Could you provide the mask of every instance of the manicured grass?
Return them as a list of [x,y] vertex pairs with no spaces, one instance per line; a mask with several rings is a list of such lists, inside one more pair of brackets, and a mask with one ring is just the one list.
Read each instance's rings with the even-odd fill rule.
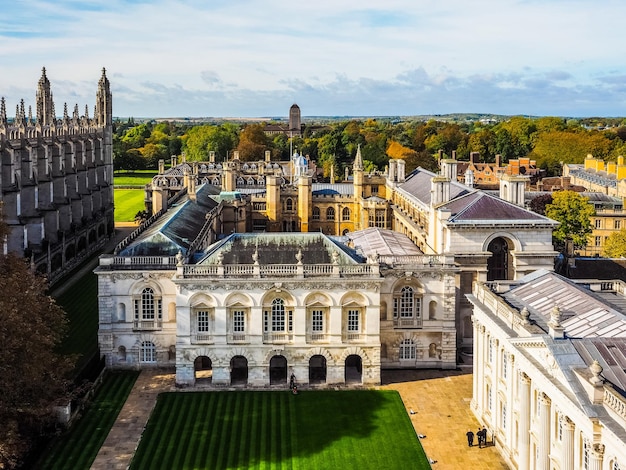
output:
[[156,407],[147,425],[131,466],[130,470],[219,469],[344,469],[430,469],[429,464],[398,393],[391,391],[301,391],[297,396],[285,391],[217,392],[166,393],[159,396]]
[[114,175],[114,186],[135,186],[138,188],[143,188],[147,184],[151,182],[153,176],[154,176],[158,173],[154,170],[143,170],[130,173],[124,172],[116,172]]
[[51,470],[74,470],[89,469],[123,406],[139,374],[135,371],[107,372],[101,387],[97,392],[94,402],[89,407],[84,415],[67,432],[56,439],[40,460],[36,468]]
[[136,213],[145,209],[144,201],[145,193],[143,189],[114,189],[115,222],[134,222]]
[[61,352],[65,354],[80,354],[78,369],[97,352],[98,307],[97,277],[92,271],[88,271],[67,290],[56,299],[58,304],[64,308],[69,320],[69,328],[68,335],[62,345]]

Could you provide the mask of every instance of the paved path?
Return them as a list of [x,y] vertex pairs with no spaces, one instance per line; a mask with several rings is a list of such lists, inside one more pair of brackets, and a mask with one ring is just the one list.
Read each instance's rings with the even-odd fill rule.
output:
[[470,409],[470,402],[472,394],[472,375],[470,369],[460,371],[412,370],[382,371],[382,389],[390,389],[399,391],[408,412],[412,409],[416,414],[409,414],[417,434],[425,435],[421,442],[428,457],[436,461],[432,466],[433,470],[454,469],[486,469],[495,470],[508,468],[493,445],[480,449],[476,446],[468,447],[466,433],[470,428],[475,434],[479,424]]
[[[432,466],[434,470],[453,469],[474,469],[487,468],[491,470],[506,469],[506,465],[493,446],[481,449],[477,447],[468,447],[465,434],[468,429],[477,430],[478,422],[469,409],[472,390],[472,376],[470,371],[399,370],[395,371],[383,371],[381,389],[398,390],[408,410],[416,411],[410,417],[417,434],[426,435],[421,441],[428,457],[436,461]],[[159,393],[174,390],[175,373],[151,370],[143,370],[138,379],[92,466],[93,470],[127,469]]]
[[173,390],[175,380],[174,373],[157,370],[143,370],[140,374],[119,415],[91,467],[92,470],[106,470],[127,469],[141,437],[143,430],[156,403],[156,399],[159,393]]

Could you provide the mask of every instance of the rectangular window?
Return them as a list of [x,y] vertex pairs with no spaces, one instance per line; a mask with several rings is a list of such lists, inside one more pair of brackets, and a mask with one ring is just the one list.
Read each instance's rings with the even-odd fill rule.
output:
[[602,228],[602,219],[595,219],[595,228],[599,229]]
[[621,229],[621,220],[615,220],[614,223],[614,229],[618,229],[617,230]]
[[359,310],[348,310],[348,323],[347,328],[349,332],[359,332]]
[[312,331],[318,333],[320,333],[324,331],[323,326],[323,311],[321,310],[313,310],[312,313]]
[[233,333],[240,333],[245,332],[245,311],[240,310],[236,310],[232,312],[233,318]]
[[508,367],[508,359],[506,351],[503,351],[502,360],[502,374],[503,378],[507,379]]
[[501,415],[501,427],[504,429],[506,429],[507,425],[507,409],[506,404],[502,404]]
[[288,330],[289,332],[293,331],[293,311],[290,310],[286,313],[288,313]]
[[597,248],[597,246],[601,246],[601,238],[600,236],[596,236],[594,240],[594,244]]
[[279,310],[272,313],[272,331],[276,332],[277,331],[285,331],[285,314],[284,310]]
[[205,310],[201,311],[197,311],[197,332],[202,333],[204,333],[209,332],[209,328],[210,324],[209,319],[209,312]]

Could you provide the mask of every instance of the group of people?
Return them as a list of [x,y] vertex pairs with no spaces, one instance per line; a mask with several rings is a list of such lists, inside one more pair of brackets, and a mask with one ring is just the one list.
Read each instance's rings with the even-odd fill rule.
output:
[[[478,441],[479,449],[487,445],[487,430],[483,427],[481,430],[480,426],[476,433],[476,437]],[[468,447],[472,447],[474,443],[474,439],[475,435],[470,429],[466,434],[468,442]]]

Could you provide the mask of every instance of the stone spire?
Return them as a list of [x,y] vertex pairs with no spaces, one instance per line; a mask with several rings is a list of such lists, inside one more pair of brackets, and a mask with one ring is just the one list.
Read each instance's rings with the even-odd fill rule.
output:
[[361,153],[360,146],[360,144],[358,144],[357,151],[354,162],[353,167],[353,171],[363,171],[364,169]]
[[101,77],[98,84],[98,88],[96,98],[96,110],[94,118],[98,126],[111,125],[112,123],[112,97],[110,89],[110,83],[106,75],[106,69],[103,68]]
[[79,117],[79,113],[78,104],[75,104],[74,110],[73,113],[72,118],[74,122],[78,122],[80,115]]
[[54,109],[51,90],[50,83],[46,75],[46,70],[44,66],[42,69],[42,75],[38,83],[38,87],[36,97],[36,106],[37,122],[42,125],[51,125],[54,119]]
[[0,100],[0,124],[2,124],[6,125],[7,123],[6,105],[4,96]]
[[32,124],[33,122],[32,108],[29,104],[28,109],[28,115],[27,124]]
[[84,116],[87,121],[89,120],[89,112],[88,105],[85,105],[85,114]]
[[64,122],[68,122],[69,121],[69,117],[67,103],[64,103],[64,109],[63,120]]

